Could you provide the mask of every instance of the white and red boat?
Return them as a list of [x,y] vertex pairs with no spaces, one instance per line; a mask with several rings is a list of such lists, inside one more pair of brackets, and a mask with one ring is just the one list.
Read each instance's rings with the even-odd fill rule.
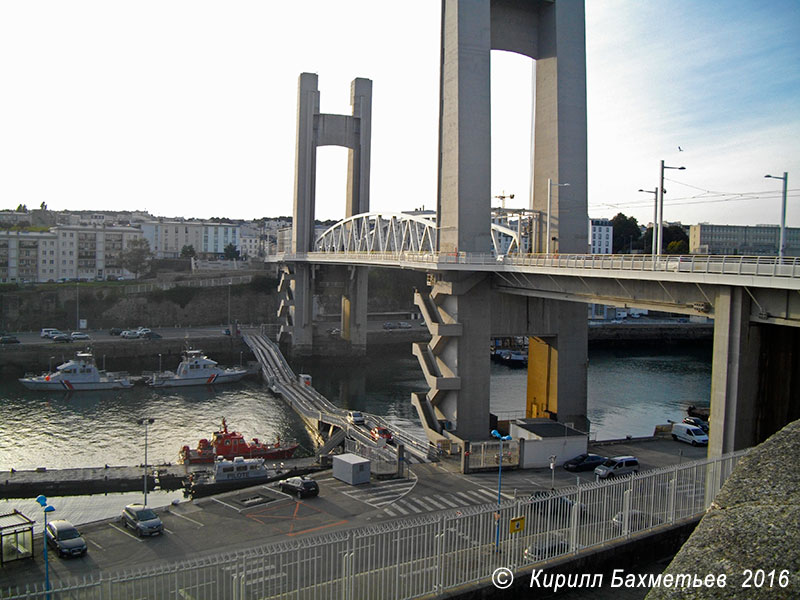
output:
[[267,461],[291,458],[299,445],[295,443],[281,444],[280,439],[274,444],[265,444],[254,437],[250,443],[246,441],[241,433],[234,431],[228,431],[226,420],[223,418],[221,431],[214,432],[211,440],[205,439],[200,440],[196,449],[192,449],[187,445],[183,446],[179,454],[181,464],[209,464],[214,463],[220,459],[232,460],[237,457],[250,458],[259,458]]
[[36,376],[27,376],[18,380],[26,388],[33,390],[62,391],[72,392],[77,391],[112,390],[132,388],[133,384],[126,373],[109,373],[97,369],[93,355],[89,352],[78,352],[76,357],[57,367],[55,371]]
[[200,350],[187,350],[183,352],[182,359],[175,372],[165,371],[153,375],[149,382],[150,387],[172,387],[206,385],[213,385],[240,381],[248,372],[246,369],[233,367],[227,368],[220,367],[217,362],[210,359]]

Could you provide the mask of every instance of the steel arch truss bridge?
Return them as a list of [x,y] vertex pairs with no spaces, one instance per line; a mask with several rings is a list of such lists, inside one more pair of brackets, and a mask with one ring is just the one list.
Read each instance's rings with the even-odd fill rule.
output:
[[[338,253],[365,253],[372,252],[398,255],[409,252],[433,253],[437,251],[437,236],[438,230],[435,217],[424,217],[400,213],[371,212],[352,216],[337,223],[322,233],[315,242],[315,252]],[[498,255],[519,252],[520,244],[519,234],[511,229],[496,223],[492,223],[491,238],[493,247],[486,250]]]

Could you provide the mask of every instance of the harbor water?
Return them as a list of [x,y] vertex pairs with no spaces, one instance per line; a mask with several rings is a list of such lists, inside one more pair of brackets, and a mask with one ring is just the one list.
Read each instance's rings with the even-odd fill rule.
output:
[[[148,463],[176,463],[181,445],[195,446],[200,438],[209,438],[225,417],[230,428],[268,443],[296,439],[301,445],[299,454],[313,452],[313,445],[302,421],[259,381],[254,379],[212,388],[178,388],[158,391],[142,386],[130,390],[66,394],[28,391],[15,381],[0,383],[0,472],[11,469],[60,468],[112,465],[135,465],[144,463],[145,429],[136,422],[145,416],[156,420],[148,428]],[[602,439],[652,435],[655,424],[683,418],[689,405],[709,405],[711,363],[710,346],[652,346],[591,350],[588,374],[588,413],[594,437]],[[409,394],[427,387],[416,360],[406,348],[394,348],[389,352],[373,353],[364,361],[349,363],[307,359],[293,363],[294,372],[312,374],[314,387],[340,407],[382,415],[395,427],[424,438]],[[522,412],[525,404],[526,371],[492,363],[491,406],[495,412]]]

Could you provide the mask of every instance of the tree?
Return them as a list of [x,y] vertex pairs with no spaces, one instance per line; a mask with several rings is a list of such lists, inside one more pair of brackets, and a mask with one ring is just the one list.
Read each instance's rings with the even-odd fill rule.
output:
[[676,241],[673,241],[668,244],[665,250],[665,254],[673,254],[680,255],[689,253],[688,243],[684,240],[680,240]]
[[192,258],[196,257],[196,252],[193,245],[184,245],[181,250],[180,257],[183,258]]
[[638,242],[641,234],[637,220],[633,217],[628,217],[622,213],[618,213],[611,221],[613,228],[613,237],[612,252],[615,254],[619,253],[625,248],[631,248],[634,242]]
[[239,252],[234,244],[231,243],[224,247],[224,258],[227,260],[231,260],[239,258]]
[[127,248],[121,252],[120,263],[123,268],[135,274],[137,280],[140,273],[144,271],[153,259],[153,255],[150,250],[149,243],[144,238],[138,238],[130,241]]

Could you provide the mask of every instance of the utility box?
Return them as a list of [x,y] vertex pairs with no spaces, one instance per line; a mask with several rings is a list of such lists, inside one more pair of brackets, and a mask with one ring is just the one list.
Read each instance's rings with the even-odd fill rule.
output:
[[351,485],[357,485],[370,482],[370,460],[353,454],[343,454],[333,457],[333,477]]

